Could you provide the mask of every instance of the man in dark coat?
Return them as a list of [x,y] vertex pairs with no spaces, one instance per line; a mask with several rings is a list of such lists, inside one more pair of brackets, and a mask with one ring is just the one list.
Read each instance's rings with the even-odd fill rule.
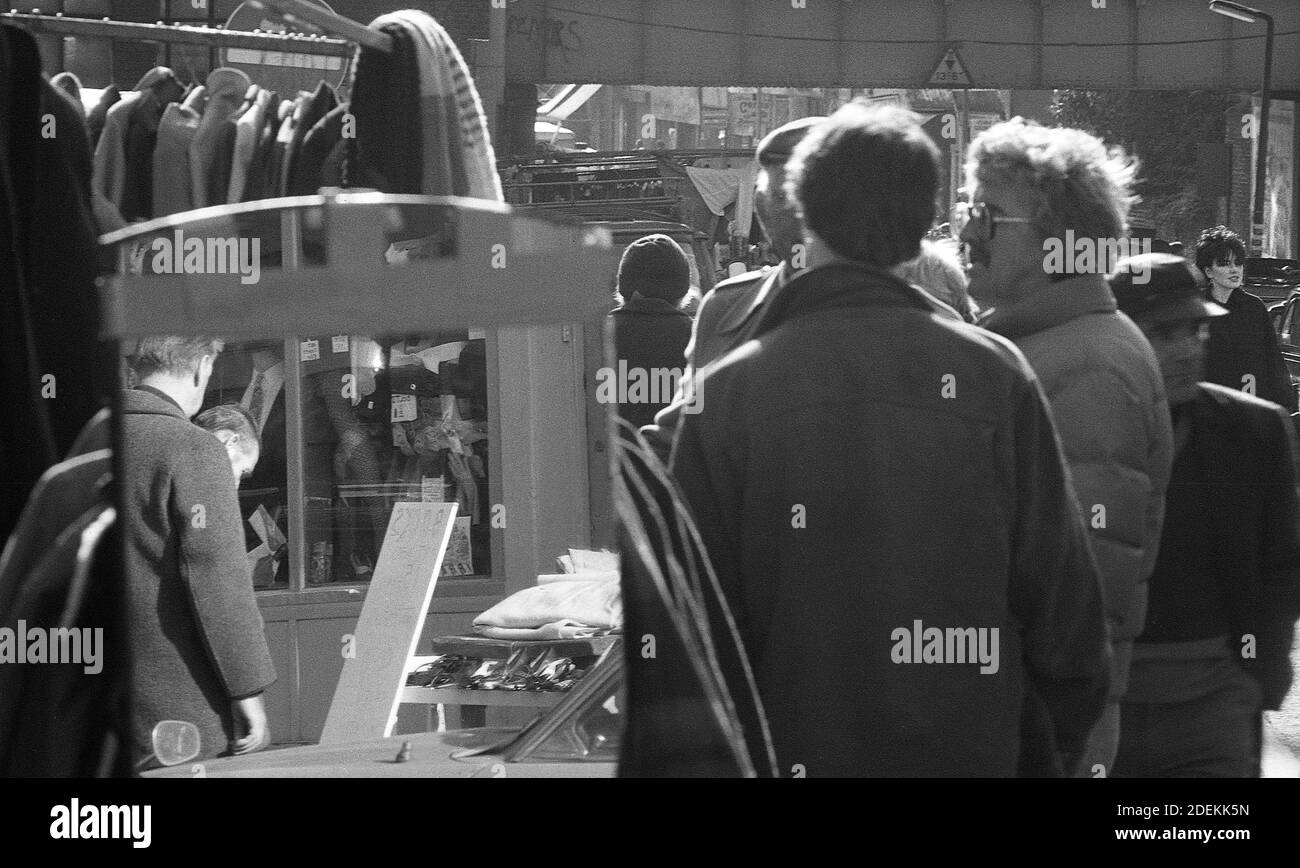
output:
[[689,289],[689,262],[678,244],[665,234],[651,234],[638,239],[625,249],[618,270],[618,289],[624,302],[611,312],[616,367],[612,369],[613,377],[599,377],[598,397],[603,384],[606,392],[615,391],[620,415],[638,428],[653,422],[656,413],[664,408],[672,398],[685,366],[685,348],[690,338],[692,319],[678,305]]
[[1295,622],[1300,615],[1300,544],[1292,425],[1283,408],[1233,389],[1198,381],[1204,372],[1207,322],[1227,312],[1200,294],[1194,273],[1184,260],[1170,255],[1148,254],[1124,261],[1110,282],[1121,308],[1143,329],[1161,364],[1175,433],[1176,452],[1145,628],[1135,643],[1129,691],[1124,701],[1115,775],[1150,777],[1245,777],[1259,774],[1262,709],[1278,709],[1292,681],[1290,653]]
[[[644,657],[637,642],[626,642],[627,700],[631,709],[620,762],[620,775],[630,777],[659,776],[727,776],[739,771],[707,703],[700,701],[701,686],[687,650],[646,567],[633,553],[622,559],[624,615],[628,635],[654,635],[657,648],[653,658]],[[790,122],[769,133],[758,145],[756,156],[759,166],[754,203],[755,213],[776,254],[783,259],[778,266],[741,275],[721,282],[701,300],[685,352],[686,366],[678,396],[640,433],[658,461],[667,462],[674,436],[690,401],[690,382],[697,371],[756,335],[764,312],[793,274],[804,266],[801,225],[784,191],[784,167],[794,147],[822,117],[809,117]],[[753,723],[757,715],[742,694],[736,697],[744,724]],[[671,759],[663,755],[662,747],[673,742],[696,745],[693,755],[679,749]],[[655,504],[666,516],[674,514],[671,494],[661,492]],[[671,549],[670,541],[656,540],[654,549],[658,556]],[[628,554],[635,549],[625,532],[619,547]]]
[[[1099,581],[1044,397],[1024,358],[1010,342],[942,315],[889,269],[919,253],[919,241],[932,222],[938,178],[937,150],[908,111],[851,104],[809,132],[790,160],[788,185],[803,213],[810,269],[794,277],[767,314],[772,324],[760,339],[741,346],[700,376],[703,412],[683,416],[671,461],[737,623],[771,730],[777,774],[799,776],[1010,776],[1016,772],[1024,691],[1032,687],[1045,701],[1062,770],[1073,770],[1108,688],[1108,657]],[[730,672],[733,694],[742,691],[743,675]],[[667,763],[676,749],[671,742],[658,748]]]
[[1272,321],[1262,300],[1242,288],[1246,255],[1244,243],[1236,233],[1224,226],[1217,226],[1202,232],[1195,249],[1195,266],[1206,278],[1208,296],[1227,310],[1227,315],[1210,320],[1209,338],[1206,347],[1206,381],[1249,393],[1281,405],[1292,413],[1297,412],[1297,399]]
[[[792,121],[771,132],[760,141],[755,155],[759,166],[754,203],[754,212],[775,253],[782,258],[777,266],[745,273],[718,283],[700,302],[695,318],[695,324],[685,351],[687,366],[684,376],[689,381],[693,373],[753,337],[762,319],[761,313],[772,301],[794,273],[805,266],[800,223],[784,191],[785,165],[794,147],[822,117],[809,117]],[[674,434],[687,401],[680,395],[643,434],[661,459],[667,460]]]
[[271,740],[261,693],[276,680],[246,558],[235,481],[228,456],[220,441],[188,420],[200,408],[220,342],[202,338],[161,337],[141,339],[131,360],[140,384],[123,395],[124,548],[128,590],[128,620],[134,659],[132,693],[135,742],[142,755],[149,754],[151,728],[162,719],[189,720],[200,728],[202,757],[246,753],[265,747]]

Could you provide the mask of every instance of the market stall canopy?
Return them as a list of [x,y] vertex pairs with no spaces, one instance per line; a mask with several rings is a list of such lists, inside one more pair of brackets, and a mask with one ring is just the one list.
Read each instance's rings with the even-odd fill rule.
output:
[[546,120],[559,122],[567,119],[584,104],[600,89],[601,85],[597,84],[586,84],[582,85],[572,84],[563,86],[560,91],[540,105],[537,110],[538,117]]

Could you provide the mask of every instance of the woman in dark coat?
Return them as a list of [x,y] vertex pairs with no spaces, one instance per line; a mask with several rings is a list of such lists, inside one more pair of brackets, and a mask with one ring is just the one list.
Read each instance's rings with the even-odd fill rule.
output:
[[1206,363],[1206,380],[1236,390],[1242,390],[1285,407],[1289,413],[1297,412],[1297,396],[1281,353],[1277,335],[1262,299],[1242,289],[1246,251],[1242,238],[1225,226],[1217,226],[1202,232],[1195,249],[1195,265],[1207,280],[1209,296],[1228,310],[1228,314],[1211,320]]

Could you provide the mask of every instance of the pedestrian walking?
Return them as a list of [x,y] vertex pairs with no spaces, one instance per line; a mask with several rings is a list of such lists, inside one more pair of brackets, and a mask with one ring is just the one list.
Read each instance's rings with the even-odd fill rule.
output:
[[623,418],[638,427],[652,423],[656,413],[669,404],[685,367],[685,350],[690,337],[693,318],[679,307],[690,286],[689,262],[680,246],[666,234],[651,234],[633,241],[623,253],[618,270],[618,291],[624,301],[611,312],[616,375],[623,378],[625,370],[629,381],[619,391],[618,411]]
[[[1024,352],[1046,392],[1069,465],[1075,491],[1090,527],[1089,541],[1102,577],[1113,654],[1109,702],[1082,763],[1085,774],[1105,774],[1111,766],[1118,741],[1119,703],[1125,692],[1132,643],[1144,626],[1147,580],[1155,563],[1172,454],[1172,436],[1160,370],[1149,344],[1135,325],[1119,311],[1103,272],[1083,273],[1062,269],[1044,253],[1055,244],[1073,248],[1081,241],[1102,250],[1124,238],[1135,165],[1094,137],[1079,130],[1046,128],[1017,118],[991,127],[972,142],[966,167],[971,201],[960,236],[972,260],[970,292],[980,304],[992,308],[979,322],[986,328],[1010,339]],[[1035,752],[1028,741],[1024,772],[1034,775],[1038,760],[1051,752]],[[1035,699],[1025,713],[1036,716]]]
[[1291,414],[1297,411],[1297,396],[1281,353],[1278,337],[1263,301],[1243,288],[1246,247],[1238,234],[1221,225],[1204,230],[1197,241],[1194,257],[1196,267],[1206,279],[1208,296],[1227,310],[1227,315],[1210,320],[1205,380],[1228,388],[1241,390],[1286,407]]
[[1228,311],[1202,295],[1193,270],[1179,257],[1149,253],[1124,262],[1110,281],[1120,306],[1143,330],[1159,359],[1169,400],[1176,448],[1158,557],[1150,582],[1150,597],[1146,626],[1135,642],[1129,687],[1122,704],[1120,739],[1113,775],[1148,777],[1242,777],[1259,775],[1262,709],[1278,709],[1292,679],[1290,652],[1295,622],[1300,615],[1300,544],[1294,463],[1295,436],[1283,407],[1204,381],[1208,324]]
[[[764,312],[767,330],[702,373],[703,411],[682,416],[671,466],[691,509],[738,627],[770,726],[776,769],[756,756],[755,766],[781,776],[1008,776],[1016,772],[1025,684],[1044,697],[1062,767],[1073,768],[1105,698],[1108,675],[1100,588],[1045,401],[1022,355],[1007,340],[935,313],[930,299],[890,271],[918,254],[920,240],[932,223],[939,175],[937,150],[909,111],[851,104],[809,131],[791,156],[786,187],[801,212],[809,260]],[[637,768],[678,768],[677,744],[641,744]],[[632,708],[634,720],[654,715],[655,708]]]

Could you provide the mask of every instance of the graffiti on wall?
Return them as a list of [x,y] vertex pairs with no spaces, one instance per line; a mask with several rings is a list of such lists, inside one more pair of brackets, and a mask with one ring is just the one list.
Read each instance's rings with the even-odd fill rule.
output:
[[579,32],[579,19],[562,19],[524,14],[510,14],[507,19],[506,39],[513,37],[522,39],[531,45],[540,44],[548,50],[557,50],[567,66],[573,54],[583,51],[584,46],[582,37]]

